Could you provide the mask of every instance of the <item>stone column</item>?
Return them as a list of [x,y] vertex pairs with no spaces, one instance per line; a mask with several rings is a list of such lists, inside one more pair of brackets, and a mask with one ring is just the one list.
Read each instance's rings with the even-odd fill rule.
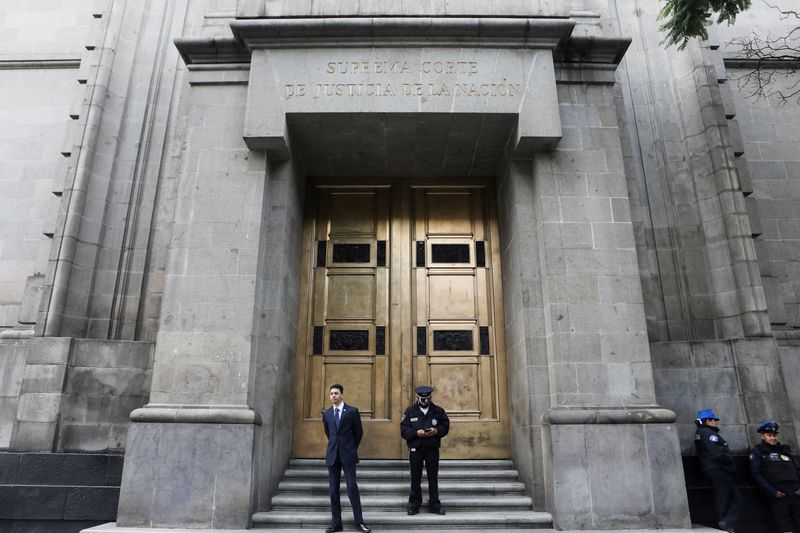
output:
[[197,84],[187,91],[186,148],[180,182],[156,348],[150,404],[132,413],[120,498],[118,521],[119,526],[242,528],[248,525],[254,491],[252,469],[257,416],[248,403],[258,256],[265,191],[266,160],[248,151],[241,138],[247,87],[243,83]]
[[689,527],[689,517],[674,413],[657,407],[634,238],[611,85],[560,85],[559,98],[564,136],[557,150],[538,154],[533,167],[542,275],[545,332],[549,377],[550,411],[544,416],[552,467],[552,511],[557,529],[604,529],[658,527]]

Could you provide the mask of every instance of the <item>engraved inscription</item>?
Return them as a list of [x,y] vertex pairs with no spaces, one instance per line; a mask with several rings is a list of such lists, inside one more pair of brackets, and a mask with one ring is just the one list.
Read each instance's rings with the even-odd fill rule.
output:
[[[332,61],[322,65],[318,72],[325,79],[284,84],[284,96],[286,100],[307,98],[354,97],[392,97],[396,96],[413,97],[485,98],[517,97],[522,94],[523,86],[505,78],[494,80],[478,79],[481,72],[480,62],[459,60],[429,60],[414,62],[395,60],[368,61],[355,60],[351,61]],[[436,79],[435,83],[419,82],[425,78]]]

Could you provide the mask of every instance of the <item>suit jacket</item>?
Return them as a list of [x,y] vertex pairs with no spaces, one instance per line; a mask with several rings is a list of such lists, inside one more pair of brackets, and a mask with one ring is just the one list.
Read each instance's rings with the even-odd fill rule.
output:
[[326,465],[331,466],[336,462],[337,456],[344,465],[354,465],[359,462],[357,450],[363,435],[363,430],[358,409],[343,402],[341,408],[339,429],[337,430],[334,418],[334,408],[330,407],[323,411],[322,421],[325,433],[328,439],[326,458]]

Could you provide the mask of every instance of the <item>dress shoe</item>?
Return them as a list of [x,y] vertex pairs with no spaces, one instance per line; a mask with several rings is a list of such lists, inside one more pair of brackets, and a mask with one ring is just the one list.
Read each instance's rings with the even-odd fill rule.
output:
[[735,533],[735,532],[734,528],[730,526],[724,521],[720,521],[718,524],[720,529],[729,533]]
[[362,533],[371,533],[371,529],[365,524],[361,523],[356,525],[357,529]]
[[419,508],[415,507],[410,507],[407,512],[408,515],[415,515],[419,513]]
[[447,513],[442,508],[438,507],[434,508],[432,508],[430,509],[430,513],[440,515],[444,515]]
[[340,526],[330,526],[325,529],[326,533],[331,533],[342,532],[343,530],[343,526],[339,525]]

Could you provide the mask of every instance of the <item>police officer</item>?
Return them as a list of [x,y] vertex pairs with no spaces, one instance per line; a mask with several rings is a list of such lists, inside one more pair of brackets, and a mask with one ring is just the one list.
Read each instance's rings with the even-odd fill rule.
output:
[[737,524],[742,504],[742,496],[734,484],[734,476],[736,469],[733,456],[726,441],[720,436],[718,424],[719,419],[711,409],[704,409],[697,412],[695,440],[695,445],[701,469],[712,484],[719,521],[719,527],[724,530],[733,533]]
[[408,515],[414,515],[418,513],[422,502],[421,483],[423,463],[424,463],[429,487],[429,494],[430,512],[441,515],[445,514],[439,499],[438,482],[439,451],[441,439],[445,437],[449,430],[449,419],[444,409],[432,403],[431,398],[433,390],[430,386],[419,386],[415,390],[417,397],[416,403],[406,409],[400,424],[401,435],[407,442],[409,449],[409,456],[411,475],[411,486],[409,498]]
[[768,495],[772,514],[781,532],[800,532],[800,464],[792,455],[792,449],[787,445],[778,442],[779,425],[776,421],[766,421],[756,431],[761,434],[762,442],[755,446],[750,453],[750,464],[752,473],[760,488]]

